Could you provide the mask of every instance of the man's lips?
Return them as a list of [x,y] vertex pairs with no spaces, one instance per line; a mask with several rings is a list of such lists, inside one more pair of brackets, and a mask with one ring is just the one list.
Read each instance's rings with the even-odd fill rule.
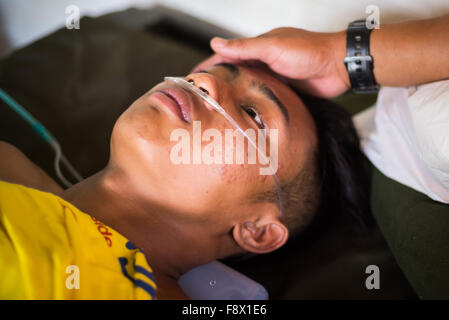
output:
[[193,108],[193,104],[190,96],[182,89],[169,87],[157,91],[152,94],[154,98],[158,100],[183,121],[190,123]]

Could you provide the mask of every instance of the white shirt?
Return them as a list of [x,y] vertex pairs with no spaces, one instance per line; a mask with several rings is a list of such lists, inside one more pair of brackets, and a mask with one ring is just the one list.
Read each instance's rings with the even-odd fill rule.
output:
[[354,117],[354,123],[360,137],[363,151],[370,160],[384,175],[420,192],[437,201],[449,204],[449,80],[444,80],[414,87],[402,88],[382,87],[379,93],[376,105]]

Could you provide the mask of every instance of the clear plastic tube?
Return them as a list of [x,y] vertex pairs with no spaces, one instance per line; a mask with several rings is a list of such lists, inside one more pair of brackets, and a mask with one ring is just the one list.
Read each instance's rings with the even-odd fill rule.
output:
[[55,172],[58,177],[65,187],[69,188],[73,184],[67,180],[62,173],[60,167],[61,162],[71,174],[73,178],[75,178],[78,183],[84,179],[71,164],[62,152],[60,145],[56,139],[53,139],[48,142],[55,152],[54,167]]
[[272,162],[267,157],[264,152],[262,152],[255,142],[251,138],[238,124],[215,100],[192,84],[185,80],[181,77],[164,77],[164,80],[171,82],[195,94],[205,101],[215,110],[225,117],[231,124],[234,127],[240,132],[265,160],[269,163],[272,174],[275,184],[278,195],[279,201],[279,207],[282,216],[283,213],[283,203],[282,192],[279,181],[277,177],[274,173],[275,171],[272,166]]

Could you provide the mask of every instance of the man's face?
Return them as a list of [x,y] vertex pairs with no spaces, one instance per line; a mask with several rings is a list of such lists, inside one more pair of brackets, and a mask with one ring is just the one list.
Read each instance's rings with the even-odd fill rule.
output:
[[[261,175],[259,169],[265,165],[248,163],[248,146],[245,140],[244,163],[237,163],[235,155],[237,151],[236,140],[226,140],[226,130],[236,130],[232,124],[200,98],[170,82],[162,82],[134,102],[119,118],[114,128],[111,141],[111,164],[124,172],[133,186],[144,196],[162,206],[169,211],[179,213],[186,217],[204,217],[220,214],[222,219],[237,218],[251,206],[256,195],[274,189],[274,179],[269,175]],[[313,120],[300,99],[289,87],[265,71],[239,66],[221,64],[201,72],[190,74],[184,78],[213,98],[239,125],[243,130],[253,129],[256,134],[259,128],[278,129],[277,155],[278,159],[276,174],[283,185],[298,174],[311,150],[316,147],[317,140]],[[205,160],[204,156],[217,156],[217,149],[210,148],[221,145],[222,160],[211,163]],[[225,148],[233,148],[234,157],[230,164],[225,158]],[[271,141],[269,134],[266,143],[266,150],[270,150]],[[177,162],[181,153],[186,161],[182,163]],[[208,129],[213,129],[214,135],[208,135]],[[180,133],[189,139],[181,141]],[[188,147],[181,150],[181,144]]]

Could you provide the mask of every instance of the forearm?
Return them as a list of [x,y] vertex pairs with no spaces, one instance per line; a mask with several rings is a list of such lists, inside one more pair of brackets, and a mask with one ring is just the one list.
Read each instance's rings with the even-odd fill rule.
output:
[[[380,29],[375,29],[371,32],[370,45],[370,51],[374,61],[374,75],[377,83],[384,86],[402,86],[415,85],[449,78],[449,14],[441,17],[432,19],[412,21],[394,24],[380,25]],[[343,63],[346,52],[346,32],[336,34],[338,51],[335,58],[339,60],[340,75],[344,77],[344,81],[349,84],[349,79]]]

